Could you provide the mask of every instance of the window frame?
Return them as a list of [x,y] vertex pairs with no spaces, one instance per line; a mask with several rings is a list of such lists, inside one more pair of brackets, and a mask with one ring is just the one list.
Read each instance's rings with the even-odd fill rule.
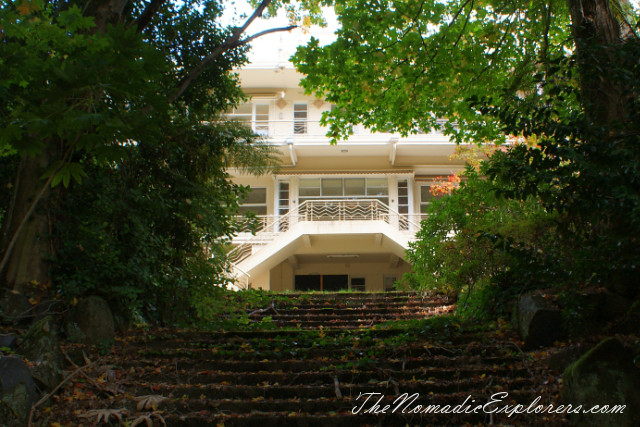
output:
[[[272,108],[270,102],[248,102],[239,105],[231,109],[231,111],[224,114],[225,117],[230,120],[234,120],[247,125],[258,135],[263,136],[269,136],[270,121]],[[251,105],[251,113],[237,113],[238,107]],[[262,119],[258,120],[258,115],[262,116],[266,115],[263,113],[257,114],[258,107],[267,107],[266,116],[266,120]]]
[[[301,135],[308,134],[308,103],[293,103],[293,135]],[[297,107],[304,107],[304,111],[296,111]],[[304,117],[300,116],[304,112]]]
[[[257,189],[264,190],[264,203],[243,203],[242,199],[239,202],[239,213],[244,214],[247,212],[251,212],[258,216],[266,216],[268,213],[268,188],[265,186],[259,186],[253,187],[249,186],[249,191],[250,193]],[[250,209],[255,207],[264,207],[264,213],[260,213]],[[249,195],[249,193],[246,194]]]

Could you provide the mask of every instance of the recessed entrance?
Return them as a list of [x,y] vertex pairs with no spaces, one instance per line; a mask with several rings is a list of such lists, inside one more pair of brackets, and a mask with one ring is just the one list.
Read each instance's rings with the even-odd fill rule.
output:
[[295,290],[300,291],[337,291],[347,289],[349,288],[349,284],[348,275],[295,275]]

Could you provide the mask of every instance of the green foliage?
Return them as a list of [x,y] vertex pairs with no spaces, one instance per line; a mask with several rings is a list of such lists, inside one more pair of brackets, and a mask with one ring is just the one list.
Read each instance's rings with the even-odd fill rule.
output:
[[[237,201],[245,189],[232,183],[219,166],[227,148],[245,138],[245,144],[252,144],[247,130],[199,126],[196,133],[181,132],[178,138],[130,147],[127,158],[111,166],[87,165],[88,178],[68,191],[58,207],[60,218],[55,229],[59,249],[51,262],[53,279],[65,297],[70,298],[88,294],[100,294],[119,307],[127,307],[128,315],[137,310],[149,320],[172,322],[194,315],[204,297],[212,295],[209,289],[226,283],[225,273],[226,263],[219,238],[236,233]],[[177,132],[176,126],[166,132]]]
[[[50,257],[51,277],[59,295],[69,300],[88,294],[100,294],[127,316],[168,323],[195,321],[217,297],[215,287],[227,283],[224,240],[233,235],[241,224],[233,219],[238,211],[238,201],[247,189],[233,184],[224,169],[233,165],[252,173],[267,173],[275,165],[272,151],[245,127],[217,123],[220,112],[243,97],[236,78],[229,70],[244,63],[247,46],[233,46],[209,61],[209,56],[230,37],[235,28],[221,25],[222,4],[215,1],[162,2],[146,23],[148,2],[130,1],[120,13],[110,15],[109,1],[77,5],[75,1],[18,1],[4,1],[0,10],[0,149],[1,161],[18,165],[16,159],[38,155],[44,167],[30,172],[51,180],[51,187],[60,187],[39,207],[49,214],[54,247]],[[15,178],[16,167],[2,170],[1,222],[12,193],[3,190]],[[176,101],[177,88],[189,78],[191,83]],[[194,79],[190,73],[207,60],[207,65]]]
[[[637,238],[640,233],[639,168],[640,154],[638,97],[633,95],[624,100],[628,119],[605,123],[594,123],[587,118],[588,110],[575,107],[581,93],[576,82],[576,63],[573,57],[558,59],[547,73],[535,75],[541,89],[535,93],[507,100],[488,98],[473,101],[480,113],[497,117],[506,134],[521,135],[532,143],[514,145],[503,151],[496,152],[482,167],[483,180],[472,171],[467,173],[468,180],[448,198],[434,203],[431,216],[425,221],[409,256],[414,264],[413,280],[420,286],[435,289],[467,289],[460,301],[472,304],[464,311],[473,315],[506,316],[509,310],[505,304],[526,289],[553,287],[560,293],[568,328],[579,329],[581,319],[592,317],[593,308],[579,296],[579,290],[586,287],[605,286],[630,298],[639,295],[635,280],[640,262]],[[637,66],[628,67],[640,57],[640,43],[633,41],[613,53],[620,59],[601,68],[626,87],[640,86],[640,71]],[[506,92],[498,97],[511,97]]]
[[[640,170],[638,166],[640,159],[640,106],[637,94],[624,97],[620,100],[627,116],[611,122],[593,122],[589,119],[590,109],[572,109],[570,100],[582,96],[576,84],[571,84],[577,65],[574,58],[560,60],[555,74],[541,79],[541,93],[539,102],[532,102],[529,96],[507,107],[496,107],[497,102],[484,99],[482,110],[499,118],[507,132],[533,137],[538,141],[536,147],[518,146],[494,158],[486,172],[497,184],[502,195],[514,201],[536,196],[545,210],[556,213],[558,222],[556,238],[546,245],[561,267],[556,272],[565,284],[574,288],[590,285],[619,286],[623,295],[632,296],[638,292],[636,280],[640,266],[640,254],[637,238],[640,234]],[[597,75],[605,75],[622,87],[635,88],[640,87],[640,70],[636,63],[640,57],[640,40],[634,39],[619,47],[608,47],[612,62],[596,63]],[[537,274],[532,268],[524,268],[522,273]],[[523,258],[531,255],[530,250],[522,253]]]
[[527,144],[512,144],[485,163],[479,174],[467,170],[467,180],[452,196],[434,204],[408,256],[415,270],[407,279],[416,287],[460,293],[467,312],[491,317],[509,312],[505,304],[525,289],[550,286],[572,290],[592,285],[605,285],[628,297],[638,297],[640,214],[639,126],[640,42],[630,23],[638,22],[633,8],[624,2],[611,2],[611,11],[592,0],[577,5],[573,2],[431,1],[426,2],[337,0],[336,11],[342,26],[334,43],[321,48],[315,39],[293,57],[299,70],[309,75],[302,82],[308,92],[324,98],[336,106],[324,118],[335,141],[349,135],[351,125],[361,123],[376,131],[398,131],[404,135],[438,127],[438,119],[449,119],[441,127],[457,141],[468,140],[478,143],[523,139]]
[[271,317],[267,315],[258,321],[249,316],[254,310],[267,308],[273,303],[276,307],[281,304],[286,304],[290,302],[290,297],[277,295],[261,290],[241,290],[236,292],[219,287],[209,287],[204,294],[197,295],[197,300],[193,303],[196,308],[197,319],[202,320],[201,325],[210,329],[231,330],[272,330],[276,328]]
[[[554,216],[547,214],[534,197],[522,201],[508,200],[496,196],[496,183],[481,177],[479,172],[469,167],[464,174],[460,187],[447,196],[433,202],[429,209],[430,215],[423,222],[416,241],[411,243],[407,256],[414,269],[405,279],[419,288],[456,294],[464,292],[460,299],[462,307],[466,307],[469,294],[486,294],[485,299],[493,308],[488,311],[484,308],[486,315],[496,310],[498,304],[504,302],[525,287],[541,282],[542,274],[533,277],[514,274],[514,250],[524,250],[539,254],[529,261],[540,267],[544,262],[541,248],[554,232]],[[484,288],[492,286],[509,288],[510,292],[495,290],[489,291]]]
[[372,3],[364,0],[339,0],[334,2],[336,13],[341,24],[335,43],[320,48],[317,39],[299,49],[293,60],[299,70],[307,75],[302,83],[307,91],[325,99],[338,107],[325,115],[324,121],[330,123],[330,136],[339,139],[349,135],[352,124],[360,123],[377,131],[395,130],[404,134],[440,127],[437,119],[446,118],[458,124],[458,128],[445,124],[443,129],[459,140],[473,137],[476,141],[499,140],[503,137],[495,117],[479,114],[469,108],[469,97],[490,95],[496,88],[508,88],[511,94],[536,90],[532,76],[538,67],[570,46],[568,14],[566,2],[485,1],[481,2],[432,0],[418,2],[401,0],[385,0]]

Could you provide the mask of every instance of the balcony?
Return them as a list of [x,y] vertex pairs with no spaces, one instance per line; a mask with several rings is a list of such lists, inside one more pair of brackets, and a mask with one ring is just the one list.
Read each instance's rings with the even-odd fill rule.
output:
[[300,204],[297,209],[291,211],[283,216],[259,216],[255,234],[250,234],[248,228],[233,240],[237,245],[229,254],[229,258],[232,263],[237,265],[269,244],[277,237],[295,228],[298,224],[321,223],[327,225],[323,229],[327,234],[331,234],[333,225],[336,233],[342,232],[349,223],[361,225],[365,222],[365,226],[372,233],[379,233],[376,227],[383,227],[387,230],[391,229],[393,233],[401,235],[399,240],[411,240],[420,227],[420,221],[424,218],[424,214],[401,214],[391,209],[387,205],[376,199],[361,199],[347,200],[341,199],[325,200],[308,200]]

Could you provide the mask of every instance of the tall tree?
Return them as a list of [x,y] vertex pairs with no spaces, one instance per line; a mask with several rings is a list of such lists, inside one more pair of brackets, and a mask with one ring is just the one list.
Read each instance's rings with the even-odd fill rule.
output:
[[[49,278],[49,266],[45,259],[55,254],[55,245],[47,238],[60,215],[55,209],[66,187],[81,182],[96,165],[110,168],[113,173],[125,173],[127,160],[141,151],[151,155],[163,145],[163,150],[175,149],[177,154],[193,149],[179,167],[194,168],[194,173],[215,174],[212,167],[218,171],[219,183],[228,182],[222,173],[225,153],[242,152],[233,145],[252,144],[247,135],[231,130],[224,132],[212,121],[222,110],[242,97],[236,78],[228,71],[246,61],[245,51],[250,41],[266,33],[291,30],[293,25],[249,35],[248,29],[252,22],[279,5],[269,0],[262,0],[241,26],[225,26],[220,21],[224,10],[222,2],[206,0],[173,1],[163,0],[112,0],[97,2],[78,0],[2,0],[0,12],[0,154],[16,160],[17,172],[12,183],[3,189],[10,192],[10,204],[3,219],[0,240],[0,282],[10,289],[22,289],[30,281],[45,283]],[[217,185],[220,209],[227,203],[234,204],[237,190],[227,185]],[[232,228],[224,216],[208,231],[216,237],[230,233]],[[172,163],[147,163],[149,177],[156,174],[157,169]],[[203,136],[214,138],[209,149],[201,140]],[[204,165],[198,163],[198,156],[216,164]],[[313,19],[318,18],[317,11],[310,10]]]
[[[640,39],[637,34],[637,12],[626,0],[548,0],[535,2],[479,0],[427,0],[416,2],[400,0],[337,0],[334,5],[342,25],[335,43],[322,47],[315,41],[298,51],[294,59],[300,71],[308,75],[302,82],[308,92],[323,97],[336,106],[324,119],[336,140],[347,136],[353,123],[361,123],[376,130],[394,130],[405,134],[440,127],[437,119],[446,118],[443,130],[459,141],[494,142],[514,135],[529,144],[512,145],[506,153],[497,152],[483,171],[492,182],[492,191],[515,203],[535,200],[544,211],[558,216],[554,239],[521,245],[487,227],[482,234],[503,250],[509,247],[518,263],[508,266],[510,284],[526,276],[542,283],[544,270],[552,280],[574,287],[593,284],[613,286],[615,292],[631,298],[640,296],[637,280],[640,253],[636,237],[640,232],[640,200],[638,196],[640,149]],[[468,187],[466,195],[477,196]],[[429,257],[433,248],[425,245]]]
[[[625,116],[615,104],[629,91],[603,76],[592,73],[596,62],[612,61],[611,48],[635,37],[636,16],[626,0],[551,0],[531,2],[512,1],[440,0],[407,1],[403,0],[337,0],[334,4],[341,25],[334,43],[320,48],[316,40],[299,50],[294,59],[298,69],[308,76],[302,81],[307,91],[324,98],[337,106],[325,117],[335,138],[347,137],[352,123],[361,123],[375,130],[396,130],[404,134],[439,127],[437,119],[444,118],[457,123],[459,128],[446,123],[443,128],[459,140],[472,138],[477,141],[502,139],[501,127],[495,117],[480,114],[472,108],[473,99],[496,95],[497,91],[503,91],[514,97],[537,92],[540,85],[535,73],[548,73],[555,61],[569,51],[577,51],[580,59],[584,102],[596,108],[594,119],[619,119]],[[600,43],[601,49],[593,49],[594,42]]]

